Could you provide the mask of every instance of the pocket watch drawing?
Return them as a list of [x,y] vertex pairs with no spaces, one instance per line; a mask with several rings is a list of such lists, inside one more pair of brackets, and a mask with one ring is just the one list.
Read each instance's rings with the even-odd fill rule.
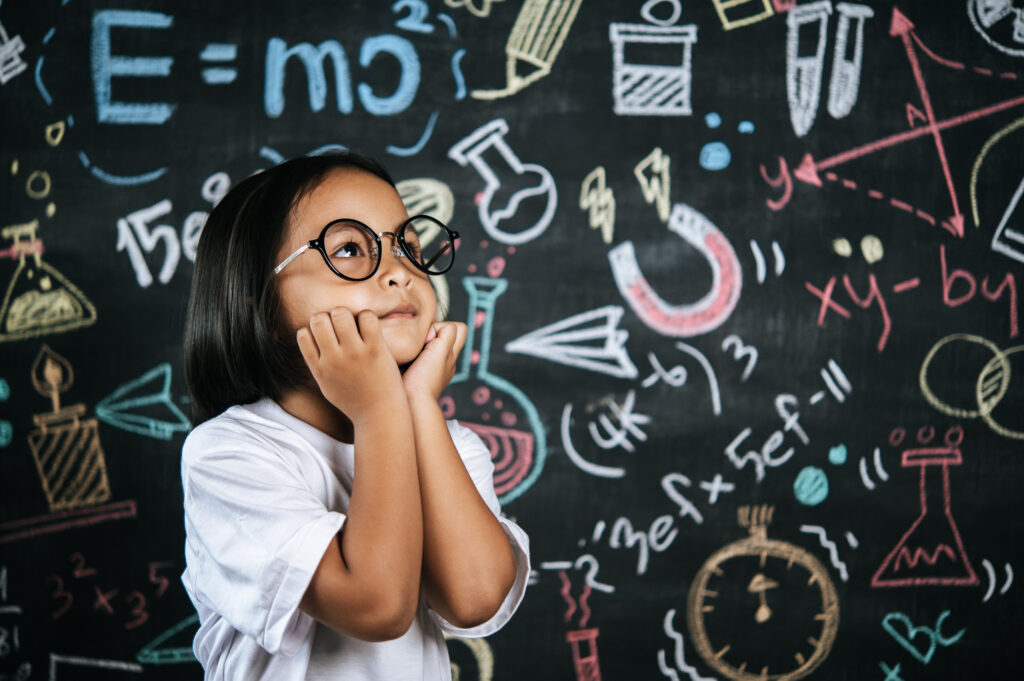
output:
[[749,536],[726,545],[711,555],[699,570],[690,587],[687,608],[688,625],[694,645],[704,660],[720,674],[735,681],[790,681],[804,677],[816,668],[830,652],[838,629],[839,611],[836,590],[822,563],[812,555],[794,544],[767,538],[766,530],[773,511],[771,506],[745,507],[738,509],[739,524],[749,529]]

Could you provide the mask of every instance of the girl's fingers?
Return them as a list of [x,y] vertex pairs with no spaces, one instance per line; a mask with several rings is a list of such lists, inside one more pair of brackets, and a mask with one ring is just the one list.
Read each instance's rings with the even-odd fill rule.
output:
[[319,360],[319,351],[316,343],[309,329],[304,327],[298,330],[296,337],[298,347],[303,358],[307,365],[311,368],[317,364]]
[[369,344],[382,344],[383,340],[380,328],[380,321],[376,315],[370,310],[362,310],[356,317],[356,321],[358,325],[358,333],[364,343]]
[[329,314],[325,312],[319,312],[310,317],[309,328],[315,341],[319,348],[321,354],[330,348],[338,345],[338,335],[336,334],[334,322]]
[[332,309],[329,316],[330,321],[338,343],[351,342],[353,339],[358,338],[359,332],[357,327],[357,323],[351,311],[346,308],[340,307]]

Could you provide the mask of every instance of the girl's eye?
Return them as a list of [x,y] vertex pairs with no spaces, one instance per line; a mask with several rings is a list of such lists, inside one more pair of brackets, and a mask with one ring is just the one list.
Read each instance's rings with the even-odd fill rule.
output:
[[365,257],[366,254],[362,245],[354,241],[345,243],[336,248],[332,253],[332,258],[350,258]]

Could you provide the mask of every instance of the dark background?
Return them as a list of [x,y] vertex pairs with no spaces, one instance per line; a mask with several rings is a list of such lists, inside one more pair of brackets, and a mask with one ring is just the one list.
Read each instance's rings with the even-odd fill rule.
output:
[[[772,506],[768,537],[814,555],[838,595],[838,631],[810,679],[974,679],[1014,673],[1022,601],[1013,574],[1021,569],[1022,396],[1018,300],[1024,248],[996,230],[1009,209],[1005,230],[1024,229],[1014,195],[1022,180],[1020,115],[1024,68],[1010,13],[984,29],[971,3],[868,2],[860,86],[850,115],[834,119],[826,107],[841,11],[828,16],[817,117],[805,135],[795,134],[787,101],[787,9],[728,29],[711,0],[684,2],[677,25],[693,25],[691,114],[633,116],[614,113],[610,22],[645,24],[641,2],[583,1],[548,75],[509,97],[484,101],[465,92],[505,86],[505,44],[524,3],[516,2],[460,2],[386,3],[11,2],[0,4],[0,24],[8,37],[0,52],[25,67],[0,86],[0,227],[37,222],[44,260],[95,305],[96,321],[60,332],[40,324],[30,336],[0,339],[0,679],[201,678],[190,652],[193,611],[179,580],[183,565],[179,453],[186,429],[167,402],[186,412],[180,337],[193,264],[184,252],[167,283],[157,280],[169,242],[144,254],[154,282],[142,287],[118,236],[118,220],[168,199],[171,208],[149,226],[170,225],[180,248],[187,216],[212,207],[200,192],[208,176],[225,172],[233,184],[273,161],[335,144],[359,148],[381,159],[397,179],[434,178],[450,186],[456,200],[451,225],[464,235],[450,285],[450,318],[466,320],[469,301],[464,280],[492,275],[508,281],[491,315],[489,371],[516,386],[537,412],[533,465],[503,506],[531,536],[533,580],[514,620],[475,651],[494,662],[490,678],[465,644],[449,643],[462,679],[683,678],[676,641],[695,678],[743,678],[709,665],[687,620],[690,588],[709,556],[749,534],[736,520],[741,506]],[[758,565],[757,550],[727,566],[707,632],[725,661],[779,678],[809,655],[821,603],[796,566]],[[630,240],[647,283],[670,305],[696,304],[714,285],[708,260],[665,225],[642,192],[633,169],[657,147],[670,162],[670,202],[700,211],[730,243],[743,272],[739,302],[712,330],[676,338],[647,326],[616,287],[607,253]],[[32,367],[45,344],[73,367],[74,383],[59,396],[63,407],[80,403],[97,424],[110,496],[56,510],[45,493],[29,439],[52,402],[32,386]],[[451,147],[495,118],[507,120],[506,142],[522,162],[547,168],[557,186],[557,206],[548,229],[513,248],[485,232],[474,203],[484,179],[448,156]],[[508,343],[545,326],[606,305],[618,310],[634,375],[619,377],[505,349]],[[172,16],[169,28],[111,28],[112,54],[174,58],[169,76],[113,77],[111,100],[176,105],[162,125],[101,122],[96,101],[94,16],[112,9]],[[338,112],[334,72],[328,66],[326,106],[312,112],[305,73],[295,57],[286,66],[285,111],[274,118],[264,108],[267,44],[273,37],[292,45],[336,40],[347,54],[354,101],[351,113]],[[422,69],[412,102],[394,115],[371,116],[358,99],[359,82],[385,97],[399,81],[398,61],[382,53],[366,68],[358,62],[362,41],[390,33],[412,44]],[[943,446],[948,433],[963,456],[943,493],[942,464],[928,465],[927,511],[898,574],[911,583],[873,586],[873,578],[921,513],[920,466],[900,466],[904,450]],[[120,409],[175,428],[164,438],[120,428],[98,404],[158,367],[171,376],[166,401]],[[580,208],[581,184],[600,165],[618,205],[610,244]],[[210,42],[237,45],[234,82],[206,85],[199,55]],[[933,133],[870,151],[865,145],[928,123],[930,101],[953,190],[951,195]],[[821,187],[792,176],[807,154],[818,162],[853,148],[865,152],[819,173]],[[777,465],[737,467],[726,450],[749,427],[735,454],[754,459],[778,430]],[[475,377],[451,388],[459,419],[482,423],[486,409],[471,402]],[[0,268],[11,301],[32,285],[10,250]],[[581,629],[596,639],[594,666],[576,668],[570,636]],[[709,171],[698,162],[702,147],[715,140],[732,151],[728,167]],[[521,232],[539,217],[544,199],[531,199],[501,228]],[[603,450],[591,432],[610,438],[631,401],[633,420],[623,446]],[[754,573],[778,583],[764,593],[773,617],[757,625]],[[979,373],[1006,390],[999,404],[977,405]],[[779,396],[792,395],[806,443],[775,409]],[[850,383],[841,403],[823,381],[831,359]],[[810,499],[796,492],[813,468],[828,481],[827,493]],[[749,376],[726,340],[733,335],[759,353]],[[648,47],[625,56],[679,65],[679,52]],[[566,454],[567,445],[592,464],[620,470],[614,479],[588,473]],[[431,34],[395,26],[422,5]],[[937,409],[919,380],[929,351],[946,339],[927,367],[927,384],[948,408]],[[530,433],[529,409],[504,396],[519,430]],[[813,57],[817,23],[801,30],[798,55]],[[915,25],[905,39],[890,33],[895,7]],[[866,260],[860,245],[870,235],[883,245],[881,259]],[[516,187],[510,168],[496,168],[505,201]],[[673,2],[645,3],[654,19],[671,18]],[[954,214],[954,199],[964,223],[961,237],[940,225]],[[705,358],[721,394],[716,414],[707,372],[695,353]],[[66,131],[57,145],[47,143],[45,128],[63,121]],[[435,112],[437,121],[416,154],[394,153],[417,143]],[[689,514],[662,485],[666,477],[693,506]],[[653,361],[686,381],[654,381]],[[163,169],[156,179],[128,184],[109,181]],[[831,282],[831,306],[819,324],[820,297]],[[134,397],[161,392],[156,379],[132,391]],[[771,186],[784,162],[792,187]],[[853,246],[849,257],[836,252],[838,238]],[[754,243],[766,259],[760,282]],[[773,242],[786,258],[777,274]]]

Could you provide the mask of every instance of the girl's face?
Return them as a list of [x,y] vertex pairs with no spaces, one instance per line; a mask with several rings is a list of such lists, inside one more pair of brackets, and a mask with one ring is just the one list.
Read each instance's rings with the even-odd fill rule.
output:
[[[380,236],[382,242],[380,267],[368,280],[354,282],[343,279],[334,273],[315,249],[309,249],[275,275],[287,327],[293,334],[300,328],[308,325],[313,314],[344,306],[354,314],[370,309],[380,320],[383,338],[397,362],[403,365],[413,361],[422,349],[436,313],[436,300],[427,275],[408,263],[407,259],[393,256],[394,236]],[[347,168],[332,170],[318,186],[296,205],[275,262],[280,262],[309,241],[317,238],[325,225],[334,220],[348,217],[362,222],[376,232],[395,232],[409,216],[396,190],[385,181],[368,172]]]

